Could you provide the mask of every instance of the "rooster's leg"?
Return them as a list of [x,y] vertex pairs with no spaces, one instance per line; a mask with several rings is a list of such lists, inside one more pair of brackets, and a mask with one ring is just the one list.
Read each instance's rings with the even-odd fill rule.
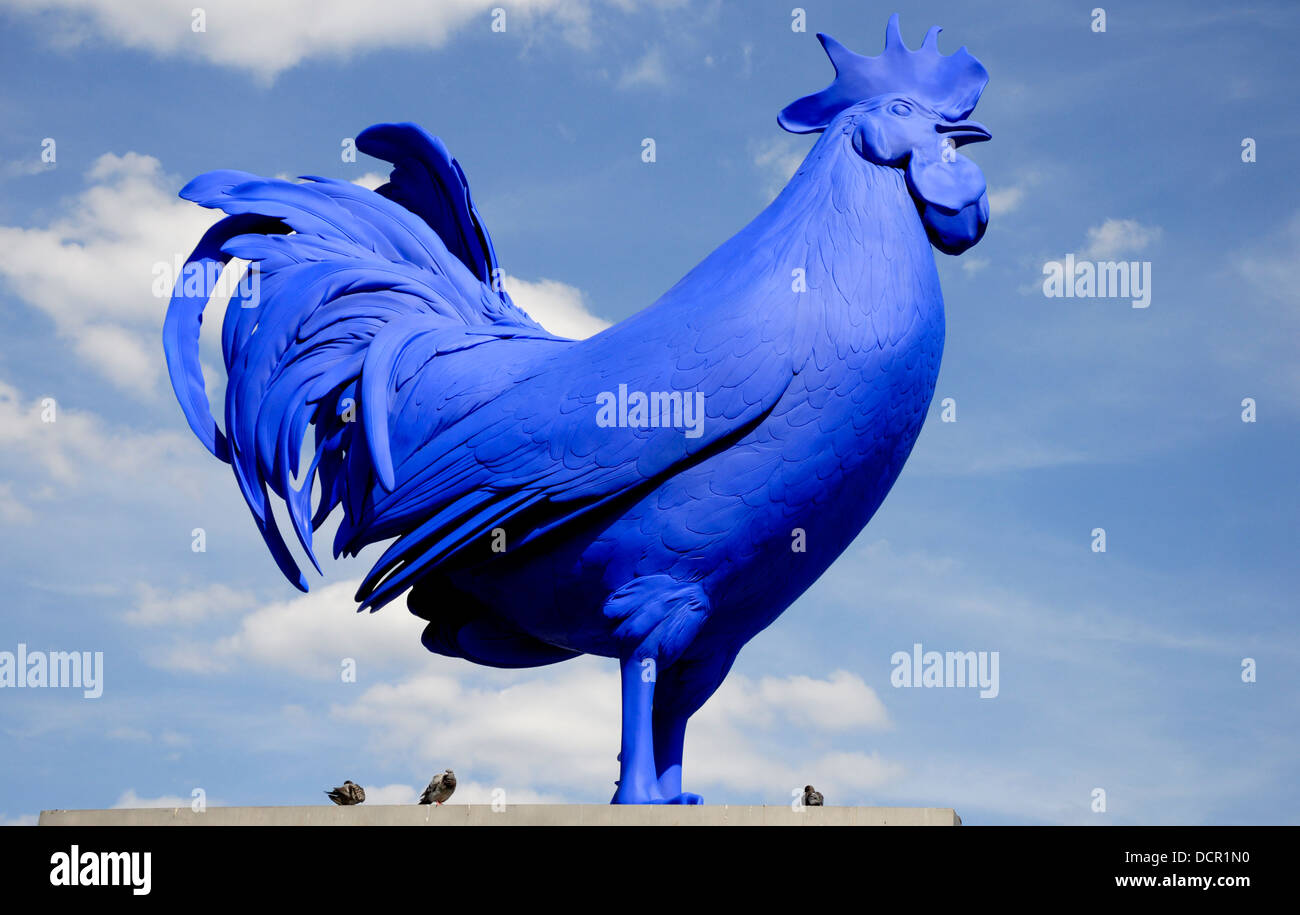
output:
[[653,729],[659,789],[669,804],[703,804],[701,795],[682,792],[682,762],[684,738],[688,716],[680,714],[667,715],[656,710]]
[[685,716],[675,715],[668,716],[656,709],[653,730],[656,755],[656,767],[660,788],[667,798],[681,793],[682,775],[681,769],[686,720]]
[[656,762],[660,790],[669,804],[703,804],[702,796],[682,790],[682,764],[685,732],[689,719],[707,700],[722,682],[734,659],[734,653],[714,651],[702,659],[684,659],[662,671],[658,677],[653,727]]
[[620,660],[622,684],[622,743],[620,755],[620,779],[612,803],[629,804],[663,803],[664,797],[660,791],[656,775],[652,723],[652,713],[655,682],[653,676],[644,676],[647,667],[640,656],[633,655]]
[[[680,788],[667,797],[660,787],[655,748],[658,724],[655,712],[656,683],[661,672],[668,673],[699,632],[708,615],[709,600],[699,583],[678,581],[669,576],[660,574],[636,578],[611,593],[602,611],[611,623],[613,637],[618,644],[622,679],[622,749],[620,755],[621,775],[613,803],[679,803]],[[666,733],[669,755],[675,755],[679,772],[682,735],[685,719]],[[668,707],[685,708],[669,697]]]

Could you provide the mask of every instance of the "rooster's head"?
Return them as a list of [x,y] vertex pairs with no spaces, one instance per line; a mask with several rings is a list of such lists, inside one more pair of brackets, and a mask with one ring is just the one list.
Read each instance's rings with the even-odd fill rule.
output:
[[988,79],[987,71],[964,47],[945,57],[937,49],[938,26],[930,29],[918,51],[909,50],[900,36],[897,13],[887,24],[884,53],[876,57],[860,56],[825,34],[817,35],[837,71],[834,81],[824,91],[801,98],[785,108],[777,119],[782,127],[797,134],[824,131],[834,123],[859,156],[877,165],[895,167],[905,171],[907,184],[932,244],[944,253],[959,254],[976,244],[984,234],[989,214],[985,180],[977,164],[956,152],[958,146],[990,139],[988,129],[968,119]]

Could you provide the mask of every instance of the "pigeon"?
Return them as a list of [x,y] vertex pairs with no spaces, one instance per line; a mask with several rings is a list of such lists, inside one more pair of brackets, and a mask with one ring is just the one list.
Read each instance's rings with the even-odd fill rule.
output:
[[457,785],[456,777],[452,769],[447,769],[442,773],[435,775],[419,799],[419,804],[424,805],[431,804],[440,805],[452,795]]
[[326,792],[327,796],[337,805],[348,806],[360,804],[365,801],[366,795],[363,788],[348,779],[340,786]]
[[804,791],[802,798],[802,803],[804,807],[817,806],[824,806],[824,799],[822,794],[814,789],[812,785],[806,785]]

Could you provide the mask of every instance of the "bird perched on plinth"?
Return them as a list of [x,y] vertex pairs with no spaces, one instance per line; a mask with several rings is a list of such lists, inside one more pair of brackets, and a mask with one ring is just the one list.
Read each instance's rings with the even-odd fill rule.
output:
[[342,785],[326,792],[327,796],[337,805],[344,806],[358,805],[364,802],[366,798],[364,788],[347,779]]
[[451,769],[447,769],[442,773],[435,775],[420,797],[419,804],[424,805],[431,804],[440,805],[448,799],[453,794],[457,784],[456,776]]
[[814,789],[812,785],[806,785],[802,797],[802,805],[806,807],[813,806],[824,806],[824,799],[822,794]]

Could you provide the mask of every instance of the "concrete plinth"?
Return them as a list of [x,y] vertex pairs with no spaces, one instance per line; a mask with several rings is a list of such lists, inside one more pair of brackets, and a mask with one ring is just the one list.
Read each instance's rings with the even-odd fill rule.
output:
[[864,807],[828,807],[794,810],[787,806],[709,806],[511,805],[495,812],[490,805],[451,804],[440,807],[411,805],[385,806],[212,807],[199,814],[188,808],[117,809],[107,810],[48,810],[40,813],[40,826],[566,826],[961,826],[961,818],[950,808]]

